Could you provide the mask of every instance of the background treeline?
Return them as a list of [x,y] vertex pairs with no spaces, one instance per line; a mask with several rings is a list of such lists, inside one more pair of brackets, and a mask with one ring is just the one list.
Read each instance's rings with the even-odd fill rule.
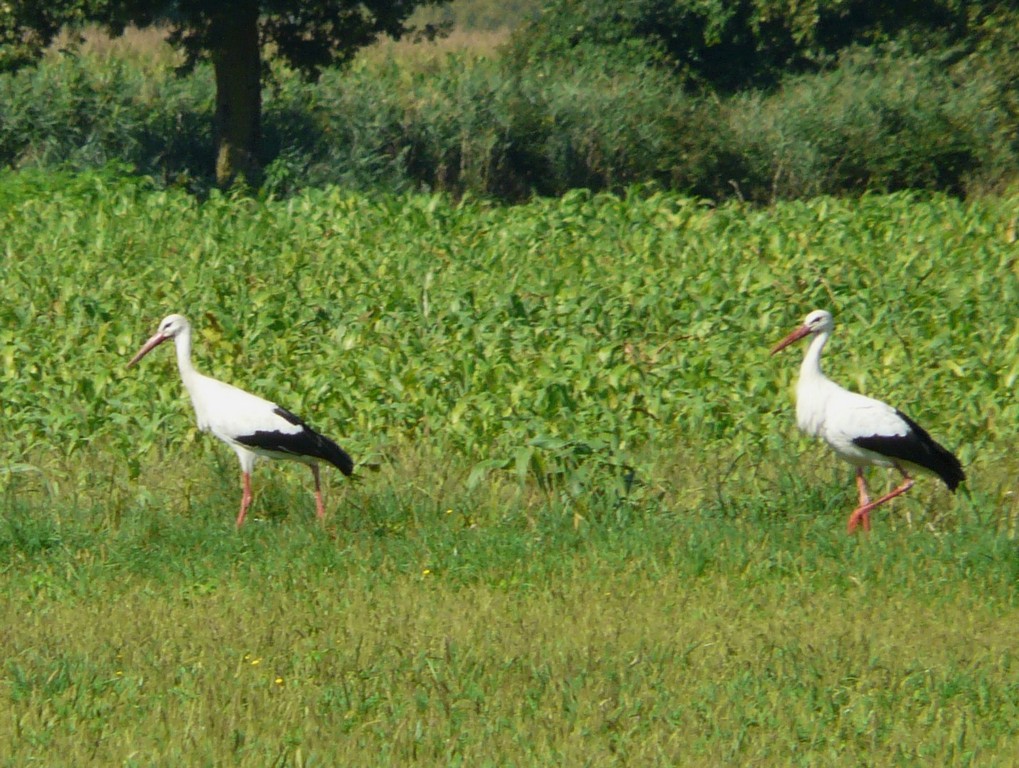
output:
[[[814,3],[807,19],[764,0],[701,5],[663,0],[599,1],[555,0],[552,4],[459,2],[436,17],[459,25],[460,45],[421,51],[391,44],[367,51],[346,71],[327,71],[317,83],[307,83],[277,63],[264,99],[264,192],[281,195],[330,182],[361,190],[427,189],[514,201],[534,195],[559,195],[570,189],[615,190],[640,183],[716,199],[736,197],[758,202],[833,194],[914,189],[966,194],[1001,191],[1019,179],[1019,12],[1013,3],[914,3],[894,11],[888,3]],[[152,36],[151,51],[94,46],[74,53],[56,51],[36,68],[0,76],[0,160],[7,166],[90,168],[121,161],[161,182],[201,190],[211,186],[213,85],[208,67],[177,78],[174,57]],[[501,28],[514,30],[472,45],[462,31]]]

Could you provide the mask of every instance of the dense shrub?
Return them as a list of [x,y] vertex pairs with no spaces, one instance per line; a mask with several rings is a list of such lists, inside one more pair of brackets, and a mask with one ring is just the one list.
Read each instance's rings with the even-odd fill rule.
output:
[[[620,190],[632,184],[648,182],[710,197],[731,191],[728,181],[742,161],[724,139],[732,134],[717,102],[686,96],[666,73],[647,68],[612,73],[595,60],[578,60],[570,68],[534,67],[510,73],[496,60],[451,61],[439,70],[409,76],[393,64],[357,68],[342,75],[330,73],[314,88],[289,78],[276,99],[288,105],[279,112],[300,111],[299,104],[314,104],[311,121],[287,120],[289,145],[280,144],[281,155],[266,171],[274,192],[286,192],[291,185],[337,183],[360,188],[381,187],[391,189],[418,187],[516,200],[535,194],[558,195],[575,188]],[[277,106],[269,107],[267,123],[276,125]],[[302,136],[292,133],[297,124],[308,129]]]
[[325,71],[317,84],[309,84],[290,72],[278,68],[274,73],[274,86],[265,94],[263,129],[265,139],[263,148],[267,163],[265,176],[268,190],[278,194],[286,194],[296,189],[332,183],[359,189],[376,188],[391,191],[400,191],[415,186],[406,168],[405,129],[400,97],[399,72],[395,65],[386,65],[384,70],[370,75],[361,68],[356,68],[342,76],[334,70]]
[[62,55],[44,59],[37,67],[0,76],[0,163],[11,166],[58,166],[79,169],[100,167],[111,162],[127,162],[141,172],[170,183],[199,174],[212,164],[212,120],[214,93],[211,78],[201,75],[179,80],[168,69],[146,69],[136,64],[115,58],[100,59]]
[[999,90],[987,72],[971,72],[972,79],[960,83],[937,56],[879,56],[865,49],[847,56],[840,67],[828,73],[791,79],[775,95],[745,94],[730,100],[728,110],[735,140],[744,150],[750,174],[746,185],[749,195],[758,199],[797,198],[830,192],[913,189],[942,190],[961,194],[974,185],[992,186],[1017,168],[1017,154],[1008,140],[1011,117],[993,98]]
[[[264,99],[265,192],[278,195],[330,183],[363,190],[429,189],[508,200],[563,193],[569,189],[616,190],[641,182],[715,199],[736,195],[755,201],[881,189],[994,190],[1019,177],[1019,58],[991,49],[958,59],[864,49],[848,53],[832,71],[786,79],[780,89],[722,97],[690,95],[665,68],[635,63],[617,51],[590,48],[567,61],[531,63],[460,55],[412,69],[393,61],[362,61],[344,72],[329,71],[314,85],[279,67]],[[123,161],[162,184],[184,183],[198,192],[211,186],[213,85],[207,67],[177,79],[169,65],[154,69],[116,58],[59,56],[47,59],[38,68],[0,77],[0,161],[9,166],[88,168]]]
[[567,62],[507,66],[504,61],[453,59],[429,71],[409,74],[393,63],[330,74],[316,89],[293,82],[287,87],[294,105],[314,103],[317,129],[284,152],[285,163],[299,161],[310,171],[286,174],[299,184],[331,182],[391,188],[415,186],[515,200],[531,194],[558,195],[571,188],[617,189],[642,181],[715,199],[735,195],[758,201],[869,190],[924,189],[963,193],[973,188],[992,189],[1014,181],[1019,173],[1016,78],[1010,75],[1018,62],[996,54],[953,61],[943,54],[914,55],[893,49],[853,49],[830,71],[790,78],[776,92],[747,92],[725,99],[689,96],[666,71],[590,48]]

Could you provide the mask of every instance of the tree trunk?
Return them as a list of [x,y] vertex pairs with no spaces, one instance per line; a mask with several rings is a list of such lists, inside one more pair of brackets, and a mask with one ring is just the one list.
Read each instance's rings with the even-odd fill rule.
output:
[[253,185],[260,183],[258,157],[261,114],[261,67],[257,3],[240,3],[232,13],[215,18],[210,29],[211,50],[216,86],[216,178],[219,186],[224,189],[240,177]]

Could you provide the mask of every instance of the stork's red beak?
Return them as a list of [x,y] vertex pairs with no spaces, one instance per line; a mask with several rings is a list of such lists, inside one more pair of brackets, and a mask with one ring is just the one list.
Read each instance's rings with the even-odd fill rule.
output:
[[803,325],[792,332],[772,348],[771,353],[773,355],[790,345],[796,341],[811,333],[811,326]]
[[157,346],[166,341],[171,337],[158,332],[149,339],[145,343],[128,363],[126,367],[131,367]]

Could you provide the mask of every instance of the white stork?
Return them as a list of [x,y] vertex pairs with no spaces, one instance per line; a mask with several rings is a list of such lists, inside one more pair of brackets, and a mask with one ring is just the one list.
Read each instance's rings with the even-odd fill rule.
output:
[[[837,385],[823,374],[820,363],[822,351],[834,328],[832,313],[816,309],[806,316],[803,324],[779,342],[772,350],[773,355],[804,336],[812,336],[801,366],[796,392],[797,424],[804,433],[823,438],[836,453],[855,467],[860,504],[849,516],[848,529],[851,533],[860,523],[865,531],[870,529],[869,512],[878,506],[908,491],[914,482],[907,469],[923,468],[939,476],[952,492],[966,478],[959,460],[906,415],[885,403],[847,390]],[[905,479],[898,487],[873,502],[869,498],[863,468],[870,465],[896,468]]]
[[317,517],[322,520],[325,514],[321,491],[318,460],[333,463],[344,475],[351,476],[354,466],[351,457],[334,442],[313,430],[299,418],[280,406],[235,387],[199,373],[191,363],[191,327],[184,315],[172,314],[162,320],[156,333],[149,338],[127,365],[132,366],[157,346],[171,339],[175,342],[177,361],[181,379],[191,399],[199,429],[211,433],[234,449],[240,461],[243,487],[240,510],[236,520],[237,528],[242,525],[252,500],[250,476],[257,457],[294,460],[309,465],[314,476]]

